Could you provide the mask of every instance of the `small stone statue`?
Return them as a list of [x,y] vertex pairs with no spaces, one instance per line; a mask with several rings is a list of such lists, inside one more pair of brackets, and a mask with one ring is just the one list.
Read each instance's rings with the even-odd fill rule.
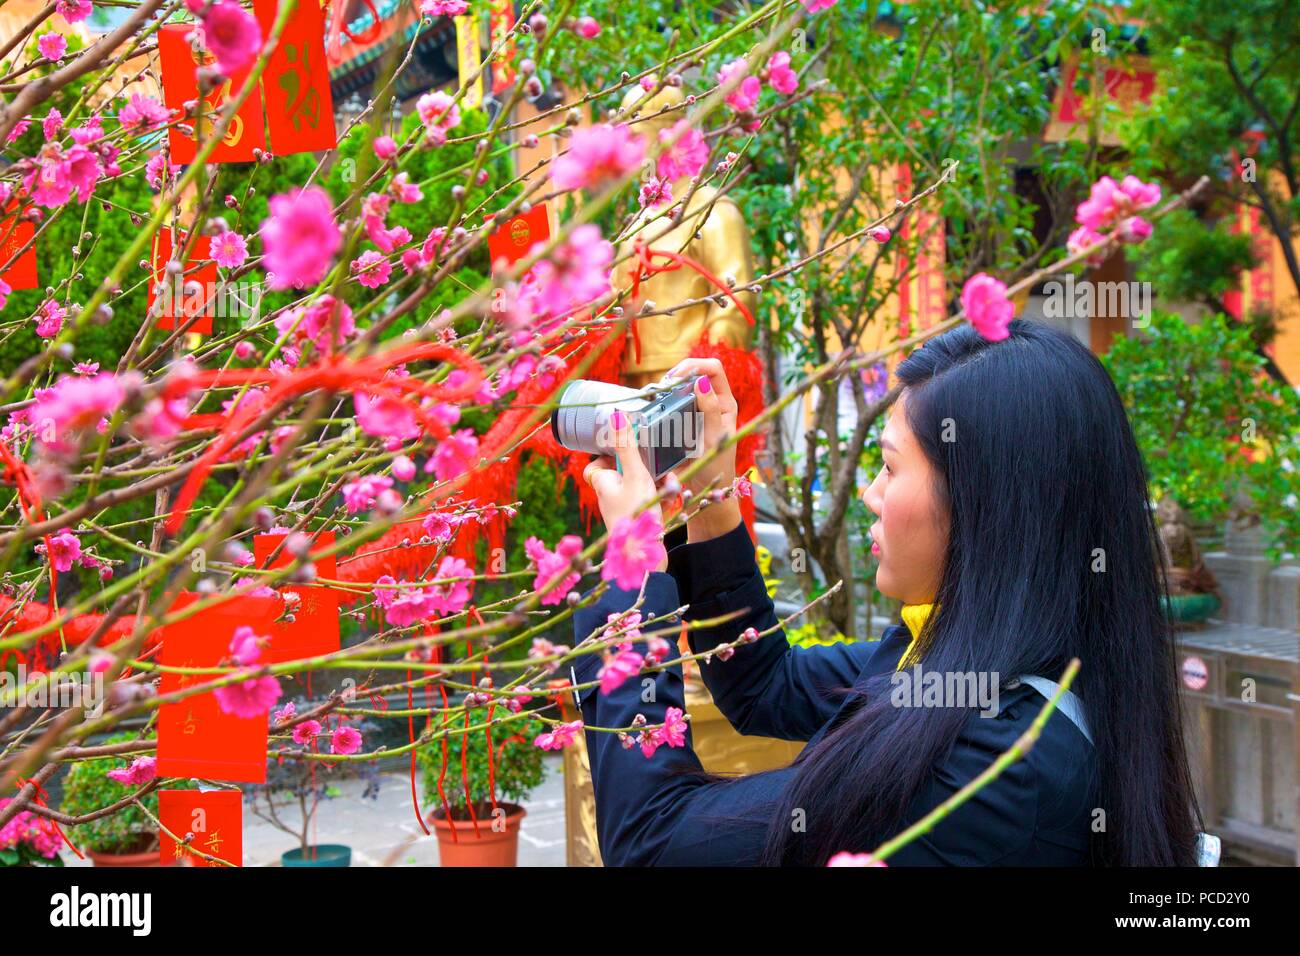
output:
[[1158,503],[1156,511],[1161,545],[1168,568],[1169,594],[1174,595],[1205,594],[1218,595],[1218,583],[1214,576],[1205,565],[1182,508],[1172,496],[1166,494]]

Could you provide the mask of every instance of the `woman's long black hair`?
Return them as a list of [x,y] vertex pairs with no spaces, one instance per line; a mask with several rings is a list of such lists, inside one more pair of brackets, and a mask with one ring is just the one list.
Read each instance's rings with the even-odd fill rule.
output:
[[[1093,835],[1094,865],[1193,865],[1199,820],[1182,735],[1173,644],[1161,603],[1165,585],[1143,463],[1116,389],[1098,359],[1074,338],[1041,323],[1014,321],[1007,339],[993,344],[964,324],[916,349],[898,368],[907,420],[940,480],[938,498],[950,512],[950,540],[936,601],[940,607],[921,636],[926,670],[1059,677],[1074,656],[1083,663],[1074,687],[1083,704],[1095,743],[1104,831]],[[764,863],[822,865],[838,850],[868,850],[904,828],[906,812],[935,764],[944,759],[971,713],[963,708],[891,707],[888,673],[867,683],[867,703],[795,761],[797,773],[768,832]],[[791,832],[794,809],[802,808],[807,832]]]

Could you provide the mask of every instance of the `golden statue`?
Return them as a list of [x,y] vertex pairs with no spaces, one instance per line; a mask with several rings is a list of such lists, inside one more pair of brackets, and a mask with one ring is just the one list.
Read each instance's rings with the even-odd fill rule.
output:
[[[641,348],[639,360],[632,342],[627,343],[624,377],[627,384],[635,388],[656,380],[685,357],[704,336],[733,348],[748,349],[752,343],[752,326],[732,301],[694,270],[685,267],[653,275],[640,285],[642,301],[652,301],[659,310],[688,301],[712,297],[666,314],[640,316],[635,320]],[[633,226],[633,238],[647,239],[651,249],[686,254],[732,287],[736,296],[753,312],[756,298],[749,287],[754,276],[749,233],[743,214],[735,202],[710,186],[700,186],[692,196],[689,177],[671,184],[672,203],[642,210]],[[624,97],[622,119],[627,120],[685,102],[680,88],[666,87],[647,100],[645,91],[636,86]],[[658,141],[660,132],[669,129],[685,115],[679,109],[633,124],[635,134],[646,138],[647,151]],[[691,195],[683,220],[664,232],[670,220],[662,214]],[[617,268],[616,283],[625,287],[635,260],[630,259]],[[632,253],[631,239],[620,248],[620,255]]]
[[1182,508],[1172,495],[1165,494],[1157,505],[1156,513],[1161,546],[1168,568],[1168,583],[1170,595],[1207,594],[1218,594],[1218,584],[1212,572],[1206,567]]

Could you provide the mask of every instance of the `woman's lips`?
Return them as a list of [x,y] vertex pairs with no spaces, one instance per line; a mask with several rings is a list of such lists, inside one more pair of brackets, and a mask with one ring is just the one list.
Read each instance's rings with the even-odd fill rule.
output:
[[879,557],[881,554],[881,546],[879,541],[878,534],[873,526],[869,531],[872,541],[870,550],[872,555]]

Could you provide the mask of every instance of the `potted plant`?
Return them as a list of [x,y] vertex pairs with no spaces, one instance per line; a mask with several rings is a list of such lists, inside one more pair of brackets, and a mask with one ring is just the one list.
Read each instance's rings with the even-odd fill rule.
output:
[[[70,827],[67,831],[70,841],[84,851],[96,867],[160,867],[158,829],[148,815],[135,804],[129,804],[118,812]],[[122,800],[139,789],[139,784],[124,783],[110,778],[109,772],[129,768],[139,755],[130,754],[121,756],[103,756],[73,763],[65,779],[60,811],[75,816],[87,815]],[[151,814],[158,815],[158,798],[156,792],[151,792],[140,800]],[[126,732],[110,736],[104,743],[121,743],[138,739],[136,734]],[[190,785],[186,782],[177,782],[169,786],[185,788]]]
[[[446,773],[443,777],[442,740],[418,748],[418,758],[421,763],[425,803],[435,808],[425,818],[436,828],[441,866],[517,866],[519,828],[526,811],[520,804],[545,777],[544,752],[532,744],[535,737],[546,730],[546,723],[530,717],[493,727],[491,767],[489,766],[487,733],[482,730],[447,737]],[[486,723],[486,708],[471,709],[471,726]],[[443,806],[438,785],[441,776],[447,807]]]
[[[322,799],[332,799],[342,794],[337,784],[340,770],[320,761],[293,759],[269,763],[266,783],[247,787],[244,793],[254,814],[295,839],[299,845],[281,854],[281,864],[286,867],[349,867],[351,863],[351,847],[344,844],[311,842],[311,826]],[[345,766],[356,767],[356,775],[367,781],[362,798],[377,799],[379,787],[379,769],[372,760]],[[296,729],[294,740],[302,744],[312,736],[321,736],[321,744],[327,751],[331,746],[331,738],[318,728],[315,735]],[[350,721],[345,726],[361,732],[371,725],[366,721]],[[293,708],[301,711],[313,706],[308,702],[296,701]],[[317,722],[308,721],[296,726],[300,728]],[[291,709],[279,713],[292,715]]]
[[[0,867],[39,866],[63,866],[64,862],[58,852],[62,842],[55,825],[50,819],[22,810],[0,829]],[[11,802],[11,798],[0,798],[0,811]]]

